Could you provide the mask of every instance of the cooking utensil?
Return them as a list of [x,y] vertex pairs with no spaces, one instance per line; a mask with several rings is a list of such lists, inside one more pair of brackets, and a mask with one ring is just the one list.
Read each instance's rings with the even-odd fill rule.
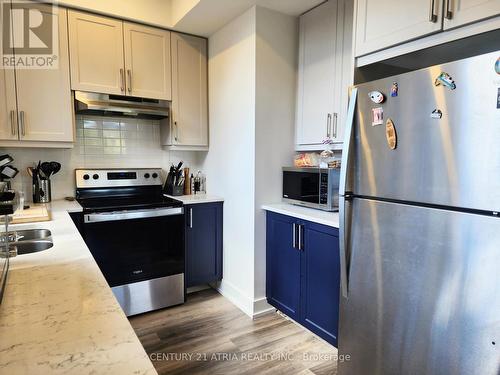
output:
[[61,168],[61,164],[58,162],[52,161],[50,162],[51,170],[51,175],[54,175],[59,172]]
[[52,171],[51,164],[48,162],[43,162],[40,167],[42,172],[46,179],[48,179],[50,176]]

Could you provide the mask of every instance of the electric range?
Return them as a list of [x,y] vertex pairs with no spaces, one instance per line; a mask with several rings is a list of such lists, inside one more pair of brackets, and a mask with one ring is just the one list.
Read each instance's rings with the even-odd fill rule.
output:
[[161,169],[79,169],[75,171],[76,181],[76,197],[83,209],[79,222],[80,232],[117,299],[127,316],[183,303],[185,299],[185,286],[184,275],[185,265],[184,242],[184,210],[181,202],[164,196],[162,190]]

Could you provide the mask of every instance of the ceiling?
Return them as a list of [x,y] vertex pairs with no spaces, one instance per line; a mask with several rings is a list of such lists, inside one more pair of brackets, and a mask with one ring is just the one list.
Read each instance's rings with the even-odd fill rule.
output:
[[275,10],[288,15],[297,16],[307,11],[326,0],[199,0],[196,5],[189,10],[172,28],[181,31],[198,35],[209,36],[251,7],[256,5]]
[[279,12],[293,16],[297,16],[325,1],[323,0],[139,0],[59,0],[58,4],[95,12],[129,20],[133,20],[152,25],[208,37],[235,18],[253,6],[256,5],[275,10]]

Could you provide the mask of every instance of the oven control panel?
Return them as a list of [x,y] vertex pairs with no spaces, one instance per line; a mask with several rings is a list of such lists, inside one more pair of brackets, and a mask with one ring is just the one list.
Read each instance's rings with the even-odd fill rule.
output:
[[135,186],[162,185],[161,173],[161,169],[149,168],[144,169],[79,169],[75,170],[76,184],[77,189],[78,188],[118,187]]

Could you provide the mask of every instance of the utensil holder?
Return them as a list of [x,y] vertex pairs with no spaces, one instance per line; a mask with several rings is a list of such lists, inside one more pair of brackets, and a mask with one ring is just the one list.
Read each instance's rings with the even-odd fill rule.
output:
[[48,178],[43,180],[38,180],[33,186],[33,202],[36,203],[47,203],[51,202],[51,182]]

